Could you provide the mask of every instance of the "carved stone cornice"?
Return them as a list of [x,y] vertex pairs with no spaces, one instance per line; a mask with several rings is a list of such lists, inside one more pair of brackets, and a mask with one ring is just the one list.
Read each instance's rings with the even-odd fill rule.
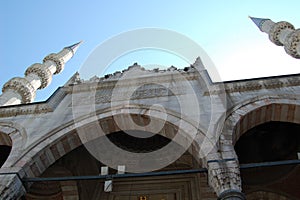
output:
[[[183,69],[178,69],[172,65],[170,68],[163,70],[156,69],[148,70],[136,64],[131,66],[127,69],[122,71],[123,72],[118,71],[112,74],[105,75],[104,77],[99,77],[95,76],[88,80],[82,80],[72,83],[68,84],[68,93],[74,93],[104,89],[113,89],[118,82],[122,80],[122,84],[119,84],[118,87],[126,87],[136,85],[137,83],[141,85],[151,83],[168,83],[171,81],[186,81],[195,80],[199,78],[197,71],[193,66],[187,67]],[[125,74],[130,72],[131,70],[135,70],[136,76],[134,75],[127,78],[122,78],[127,75]],[[136,73],[137,70],[141,73]],[[77,83],[80,82],[80,84]]]
[[[156,68],[149,70],[141,66],[136,63],[133,64],[135,65],[130,66],[126,69],[121,72],[122,71],[117,71],[112,74],[108,74],[103,77],[100,78],[96,76],[93,77],[89,80],[83,82],[97,82],[113,80],[120,80],[125,74],[133,72],[138,72],[136,74],[145,76],[143,78],[161,76],[173,74],[187,75],[197,71],[194,66],[192,66],[186,67],[182,69],[172,66],[166,69],[162,69]],[[140,77],[138,76],[134,78],[142,78]]]
[[48,55],[43,59],[43,61],[44,63],[49,60],[49,61],[53,61],[55,63],[56,67],[56,72],[53,74],[59,74],[64,68],[64,61],[62,57],[57,55],[58,54],[52,53]]
[[25,71],[25,75],[28,76],[30,74],[36,74],[41,80],[41,86],[37,89],[41,89],[47,87],[51,82],[52,78],[52,74],[50,70],[42,65],[43,64],[36,63],[32,65]]
[[[243,92],[259,90],[264,88],[265,89],[272,89],[279,88],[296,86],[300,86],[300,74],[295,74],[297,75],[289,75],[274,77],[261,78],[245,80],[231,81],[226,82],[222,83],[224,84],[225,92],[230,93],[239,92]],[[203,95],[216,95],[224,91],[214,90],[210,90],[210,92],[206,91]],[[219,83],[215,83],[213,84],[217,84]]]
[[2,89],[2,91],[3,93],[7,91],[8,90],[13,90],[20,94],[22,98],[22,103],[28,103],[32,102],[35,97],[35,90],[34,88],[29,81],[24,78],[22,78],[16,77],[11,79],[6,83],[5,83]]
[[66,95],[65,88],[59,88],[49,99],[43,102],[34,103],[19,105],[12,105],[0,107],[0,118],[10,117],[15,116],[24,115],[35,114],[39,114],[44,113],[53,112],[55,109],[64,98]]
[[28,104],[20,106],[9,106],[1,107],[0,110],[0,118],[16,116],[21,115],[36,114],[52,112],[54,110],[46,103],[41,103],[39,104]]

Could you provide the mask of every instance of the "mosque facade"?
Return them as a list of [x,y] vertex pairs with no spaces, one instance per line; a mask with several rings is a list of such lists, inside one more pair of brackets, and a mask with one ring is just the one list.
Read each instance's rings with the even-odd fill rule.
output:
[[[245,199],[299,199],[300,159],[300,74],[287,75],[221,82],[213,82],[199,57],[191,65],[179,70],[172,66],[166,69],[146,69],[136,63],[122,71],[100,77],[95,76],[88,80],[81,80],[79,72],[75,74],[47,100],[42,102],[33,102],[37,90],[47,87],[50,83],[53,75],[58,74],[62,71],[66,62],[74,56],[81,43],[77,43],[45,57],[42,64],[34,64],[27,69],[23,78],[12,78],[3,87],[0,99],[0,199],[60,199],[143,200],[195,200],[230,199],[234,200]],[[289,55],[299,59],[299,31],[287,22],[275,23],[269,19],[251,18],[260,30],[268,34],[272,42],[283,46]]]

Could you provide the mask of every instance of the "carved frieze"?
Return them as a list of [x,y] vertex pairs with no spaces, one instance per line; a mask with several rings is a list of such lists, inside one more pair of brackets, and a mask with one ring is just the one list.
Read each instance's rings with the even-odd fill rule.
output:
[[[124,92],[123,90],[122,93],[114,94],[114,97],[113,96],[112,98],[113,92],[113,88],[108,88],[97,90],[94,94],[94,96],[86,95],[80,96],[80,98],[73,98],[73,102],[77,105],[84,105],[92,103],[98,104],[105,103],[110,103],[113,97],[114,98],[113,100],[121,100],[127,99],[123,97],[130,97],[130,100],[143,99],[159,97],[171,96],[174,95],[171,90],[161,85],[155,84],[148,84],[141,87],[140,87],[133,91],[127,88],[124,88]],[[90,102],[93,101],[95,102]]]

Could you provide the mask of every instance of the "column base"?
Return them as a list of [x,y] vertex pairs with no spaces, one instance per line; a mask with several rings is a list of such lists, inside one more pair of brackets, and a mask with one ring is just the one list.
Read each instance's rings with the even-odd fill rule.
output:
[[241,192],[237,190],[227,190],[223,192],[219,195],[218,200],[246,200],[245,195]]

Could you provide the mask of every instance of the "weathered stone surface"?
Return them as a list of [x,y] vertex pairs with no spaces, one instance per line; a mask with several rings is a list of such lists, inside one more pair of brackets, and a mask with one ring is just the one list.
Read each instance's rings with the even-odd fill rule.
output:
[[[232,190],[241,192],[242,188],[238,160],[234,148],[235,143],[241,135],[251,128],[261,123],[274,120],[300,123],[300,75],[294,75],[275,77],[264,79],[233,81],[222,83],[211,83],[206,76],[201,76],[194,67],[189,67],[184,70],[172,68],[165,70],[146,70],[135,64],[127,70],[109,75],[102,78],[94,77],[89,81],[80,80],[78,75],[56,91],[52,97],[44,102],[12,106],[0,107],[0,132],[10,136],[12,143],[12,152],[4,166],[18,169],[21,178],[26,177],[40,176],[43,172],[59,159],[84,143],[103,135],[125,129],[143,130],[155,132],[163,121],[166,125],[156,133],[173,140],[176,134],[180,134],[182,145],[188,144],[192,147],[186,147],[199,163],[199,167],[207,167],[209,184],[217,195]],[[0,194],[9,199],[18,199],[25,191],[16,175],[0,175],[4,177],[0,181]],[[211,190],[206,186],[202,195],[203,199],[215,198]],[[73,187],[73,183],[62,188],[65,193]],[[124,79],[131,71],[135,71],[130,79]],[[82,135],[79,130],[89,131],[90,135]],[[133,125],[129,123],[130,119],[137,124]],[[146,125],[152,122],[152,127]],[[224,162],[224,158],[230,160]]]

